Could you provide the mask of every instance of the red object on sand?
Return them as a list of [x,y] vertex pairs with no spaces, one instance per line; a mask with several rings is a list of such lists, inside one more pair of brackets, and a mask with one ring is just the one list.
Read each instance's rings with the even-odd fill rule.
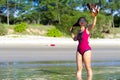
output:
[[55,44],[50,44],[50,46],[55,46]]

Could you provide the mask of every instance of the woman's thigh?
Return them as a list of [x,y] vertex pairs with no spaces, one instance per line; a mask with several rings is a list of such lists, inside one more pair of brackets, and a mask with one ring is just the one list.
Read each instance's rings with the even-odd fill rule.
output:
[[89,50],[85,52],[83,56],[83,60],[86,67],[87,68],[91,68],[91,60],[92,54],[91,50]]
[[82,56],[78,51],[76,54],[76,57],[77,69],[80,70],[82,69]]

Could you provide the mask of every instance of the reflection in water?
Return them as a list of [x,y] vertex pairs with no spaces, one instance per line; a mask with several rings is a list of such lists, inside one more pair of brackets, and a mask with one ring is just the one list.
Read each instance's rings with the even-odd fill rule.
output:
[[[75,62],[6,62],[4,63],[0,63],[0,80],[59,80],[59,78],[61,78],[60,80],[76,80],[75,77],[76,66]],[[93,79],[94,80],[120,80],[120,61],[114,61],[106,62],[108,61],[102,62],[97,61],[92,63],[94,76]],[[70,79],[67,77],[71,76]],[[85,72],[84,70],[83,75]]]
[[17,69],[18,71],[16,64],[17,66],[17,62],[13,62],[13,70],[12,68],[13,72],[13,79],[16,80],[18,79],[18,74]]

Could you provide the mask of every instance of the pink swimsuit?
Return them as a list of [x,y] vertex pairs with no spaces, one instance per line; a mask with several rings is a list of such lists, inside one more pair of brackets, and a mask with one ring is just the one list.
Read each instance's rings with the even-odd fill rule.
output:
[[83,56],[86,51],[91,50],[91,47],[89,45],[88,39],[90,35],[86,32],[86,27],[83,32],[79,32],[77,37],[79,42],[78,46],[77,51]]

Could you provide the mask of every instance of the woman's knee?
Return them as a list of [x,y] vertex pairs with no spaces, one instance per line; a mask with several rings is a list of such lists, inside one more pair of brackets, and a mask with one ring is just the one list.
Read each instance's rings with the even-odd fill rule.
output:
[[90,66],[86,66],[86,70],[88,71],[92,71],[92,67]]
[[88,68],[87,70],[88,76],[92,76],[93,75],[92,72],[92,68]]

